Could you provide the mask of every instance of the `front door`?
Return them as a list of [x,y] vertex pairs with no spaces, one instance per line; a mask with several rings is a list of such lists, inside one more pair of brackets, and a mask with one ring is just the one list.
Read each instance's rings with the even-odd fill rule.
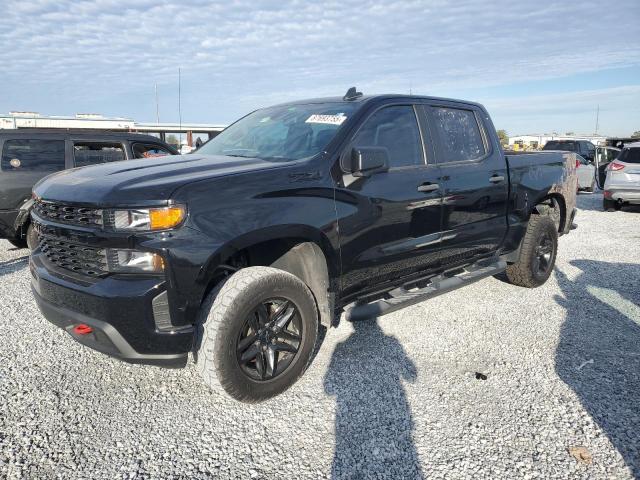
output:
[[600,189],[604,189],[604,186],[606,178],[606,170],[609,164],[610,163],[617,158],[621,151],[619,148],[611,147],[597,147],[595,154],[596,180],[597,184]]
[[430,105],[425,108],[436,149],[436,158],[443,179],[443,251],[446,255],[447,263],[459,263],[470,258],[495,252],[502,242],[507,230],[508,171],[505,158],[500,148],[487,133],[492,124],[486,112],[474,106],[442,103]]
[[387,282],[394,282],[401,277],[432,266],[436,260],[441,228],[441,192],[439,184],[439,167],[426,161],[425,146],[422,140],[422,124],[418,122],[416,105],[391,105],[380,108],[368,117],[349,142],[345,154],[349,153],[353,147],[385,147],[389,156],[389,170],[366,177],[355,177],[344,175],[336,191],[336,203],[340,233],[342,265],[342,290],[344,296],[381,287]]

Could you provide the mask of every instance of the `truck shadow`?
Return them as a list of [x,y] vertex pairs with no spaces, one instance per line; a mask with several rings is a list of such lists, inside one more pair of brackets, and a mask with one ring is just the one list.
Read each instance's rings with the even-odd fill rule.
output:
[[[566,309],[566,318],[562,327],[556,354],[556,373],[575,393],[588,413],[606,435],[623,458],[635,478],[640,478],[640,372],[640,269],[637,264],[612,263],[588,260],[576,260],[569,263],[582,271],[573,282],[564,273],[557,269],[555,274],[564,296],[556,295],[555,300]],[[592,452],[597,463],[598,452]],[[577,425],[576,437],[581,434]]]
[[397,339],[384,333],[375,319],[366,321],[352,322],[355,330],[344,342],[339,343],[334,350],[324,381],[325,392],[336,397],[335,442],[335,452],[332,467],[332,478],[408,478],[423,478],[418,457],[412,437],[413,421],[403,385],[403,381],[415,382],[417,375],[416,368]]
[[29,260],[29,256],[24,256],[18,258],[2,262],[0,262],[0,276],[11,274],[21,270],[27,266]]

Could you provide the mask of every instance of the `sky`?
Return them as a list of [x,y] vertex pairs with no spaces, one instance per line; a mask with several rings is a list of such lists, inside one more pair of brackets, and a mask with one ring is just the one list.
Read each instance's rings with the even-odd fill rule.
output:
[[310,1],[112,0],[79,1],[57,0],[0,0],[0,114],[16,110],[39,112],[44,115],[70,115],[88,113],[131,118],[140,122],[156,122],[155,87],[157,83],[160,122],[178,121],[178,67],[181,71],[181,114],[183,122],[226,124],[255,109],[294,99],[343,95],[353,84],[365,93],[408,93],[452,97],[481,102],[487,107],[497,128],[516,134],[554,132],[594,133],[598,108],[599,134],[624,136],[640,129],[640,0],[578,1],[569,0],[554,2],[441,0],[383,1],[344,0],[321,2]]

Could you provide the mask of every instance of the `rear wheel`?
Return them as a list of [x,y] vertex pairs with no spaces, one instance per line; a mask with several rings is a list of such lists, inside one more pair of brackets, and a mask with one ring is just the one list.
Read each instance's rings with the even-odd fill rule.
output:
[[508,266],[506,270],[506,275],[510,283],[530,288],[534,288],[544,284],[551,274],[556,261],[558,235],[555,223],[549,216],[533,214],[530,218],[520,251],[518,261]]
[[286,272],[268,267],[248,267],[234,274],[209,296],[201,310],[197,367],[205,382],[215,391],[222,391],[239,401],[252,403],[262,401],[281,393],[291,386],[304,372],[309,363],[317,340],[318,326],[317,306],[309,289],[300,279]]
[[603,207],[604,211],[615,211],[620,210],[621,207],[619,202],[612,200],[607,199],[603,199]]
[[27,243],[25,239],[23,238],[10,238],[12,239],[7,239],[9,243],[11,243],[14,247],[19,248],[27,248]]

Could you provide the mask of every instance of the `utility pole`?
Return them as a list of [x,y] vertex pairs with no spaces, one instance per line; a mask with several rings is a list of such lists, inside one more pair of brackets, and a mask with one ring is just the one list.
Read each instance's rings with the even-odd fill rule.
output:
[[597,106],[596,123],[595,129],[595,133],[598,134],[599,124],[599,103]]
[[158,125],[159,123],[159,107],[158,94],[157,81],[154,86],[155,92],[156,112],[156,119]]
[[178,71],[178,108],[179,118],[180,140],[180,144],[179,146],[181,149],[182,145],[182,134],[181,127],[182,129],[181,102],[181,69],[179,66]]

